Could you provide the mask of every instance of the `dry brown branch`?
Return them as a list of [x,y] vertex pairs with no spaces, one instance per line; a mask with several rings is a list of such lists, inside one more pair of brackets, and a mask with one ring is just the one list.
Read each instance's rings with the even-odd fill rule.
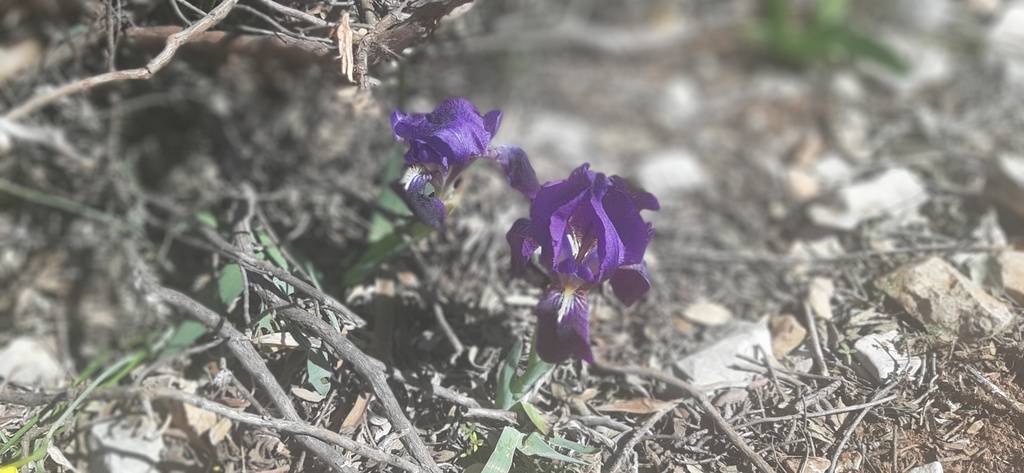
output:
[[355,54],[356,66],[355,70],[357,81],[362,88],[368,87],[368,67],[386,57],[393,57],[399,52],[417,43],[430,36],[436,28],[441,18],[457,7],[473,0],[414,0],[399,11],[393,11],[376,23],[371,31],[364,35]]
[[256,0],[261,4],[286,16],[306,22],[316,26],[325,27],[330,26],[330,23],[322,19],[304,12],[282,5],[271,0]]
[[[167,400],[189,404],[237,422],[295,435],[312,437],[337,446],[369,459],[390,465],[412,473],[418,473],[423,470],[405,459],[358,443],[335,432],[300,421],[295,421],[251,414],[199,396],[168,388],[131,388],[116,387],[95,391],[90,398],[103,400],[141,398],[146,399]],[[42,405],[70,397],[67,393],[0,392],[0,403],[30,406]]]
[[415,428],[408,419],[387,383],[383,363],[367,355],[328,323],[303,309],[290,304],[269,289],[257,286],[256,291],[269,306],[276,307],[277,313],[285,319],[301,328],[305,333],[319,337],[334,353],[337,357],[349,363],[355,371],[367,381],[385,411],[385,417],[403,434],[401,440],[411,455],[428,471],[440,471],[433,459],[430,451],[420,438]]
[[298,290],[317,300],[326,307],[339,315],[343,323],[349,327],[358,328],[367,325],[365,320],[339,301],[289,272],[250,254],[240,251],[233,245],[224,239],[211,228],[203,228],[204,235],[222,252],[233,258],[246,269],[277,278],[293,286]]
[[[193,37],[186,46],[201,46],[205,48],[213,47],[222,50],[259,57],[269,54],[276,58],[296,62],[330,62],[331,46],[325,43],[286,35],[235,34],[222,31],[206,31]],[[166,26],[129,27],[124,34],[125,39],[132,45],[145,48],[156,47],[164,43],[167,37],[182,31],[180,26],[166,25]]]
[[633,375],[656,380],[680,390],[697,401],[712,419],[717,428],[723,432],[734,446],[754,465],[764,473],[771,473],[775,470],[732,428],[718,410],[700,389],[674,376],[652,369],[637,367],[621,367],[598,362],[593,365],[594,369],[625,375]]
[[757,419],[736,426],[737,429],[741,429],[764,423],[788,421],[809,418],[826,417],[845,413],[869,408],[889,402],[899,397],[898,395],[891,395],[861,404],[860,404],[822,411],[793,414],[784,416],[768,417]]
[[[838,465],[838,460],[839,456],[843,451],[847,443],[859,424],[866,416],[873,406],[868,405],[861,410],[846,427],[840,440],[835,445],[830,459],[831,464],[826,473],[833,473]],[[877,391],[872,397],[874,401],[882,398],[898,384],[892,383]]]
[[164,49],[143,67],[138,68],[114,71],[73,81],[51,90],[42,92],[23,103],[6,112],[3,117],[9,120],[19,120],[30,114],[63,97],[88,90],[107,83],[128,80],[143,80],[148,79],[167,65],[181,46],[189,41],[195,36],[203,33],[223,20],[239,1],[237,0],[223,0],[204,17],[194,23],[189,27],[167,37]]
[[605,473],[614,473],[618,471],[623,467],[623,463],[636,445],[661,418],[675,407],[677,403],[672,403],[649,415],[647,419],[642,424],[626,435],[626,439],[618,450],[613,455],[612,459],[602,471]]
[[998,399],[1004,405],[1023,419],[1024,419],[1024,403],[1015,400],[1004,390],[990,380],[982,373],[972,366],[964,366],[969,376],[991,395]]
[[[224,320],[221,316],[185,294],[159,285],[153,276],[149,274],[140,256],[131,248],[129,253],[134,261],[136,276],[135,280],[143,292],[163,302],[182,310],[214,331],[226,341],[225,345],[232,354],[256,382],[268,395],[274,405],[286,420],[302,422],[302,420],[288,396],[251,343],[244,335]],[[345,472],[350,471],[340,454],[328,445],[314,438],[299,436],[298,441],[335,470]]]

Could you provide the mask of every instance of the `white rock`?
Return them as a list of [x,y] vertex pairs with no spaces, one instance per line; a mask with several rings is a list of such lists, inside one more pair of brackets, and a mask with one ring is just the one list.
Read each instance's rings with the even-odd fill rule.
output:
[[638,173],[639,183],[643,189],[656,195],[663,195],[667,193],[693,191],[705,186],[709,179],[697,158],[687,151],[677,149],[660,151],[644,158]]
[[989,171],[984,192],[988,197],[1004,206],[1019,216],[1024,216],[1024,156],[1003,154],[997,157],[991,165]]
[[771,334],[764,320],[759,322],[739,322],[733,332],[717,339],[713,344],[687,356],[677,362],[676,366],[690,377],[697,386],[741,383],[753,378],[753,373],[732,368],[732,366],[743,363],[736,355],[744,355],[757,358],[756,347],[760,347],[763,354],[772,354]]
[[[1000,269],[1005,270],[1005,265],[994,255],[990,253],[959,253],[951,256],[951,260],[958,268],[968,275],[973,282],[989,290],[1001,290],[1003,285],[999,277]],[[989,210],[980,220],[978,225],[971,235],[974,242],[979,245],[1004,246],[1008,245],[1008,240],[998,221],[998,216],[995,210]]]
[[853,176],[854,172],[850,165],[841,157],[834,153],[828,153],[816,162],[814,166],[814,171],[823,187],[828,188],[832,188],[849,181]]
[[943,338],[968,340],[990,336],[1006,329],[1012,324],[1015,315],[1006,304],[990,295],[948,263],[936,256],[923,261],[907,264],[876,280],[875,285],[893,299],[900,303],[909,315],[917,320],[931,332]]
[[810,283],[808,291],[807,302],[815,315],[819,318],[826,320],[833,320],[833,313],[831,307],[831,299],[834,293],[835,289],[834,283],[831,279],[823,277],[814,277]]
[[1006,7],[1003,13],[990,29],[987,40],[992,58],[997,62],[1004,65],[1007,79],[1017,84],[1024,82],[1024,51],[1021,46],[1024,42],[1024,1],[1016,1]]
[[881,334],[870,334],[859,339],[854,345],[858,359],[864,369],[877,381],[882,382],[887,380],[892,376],[914,375],[921,367],[924,361],[919,357],[913,357],[900,353],[894,344],[899,338],[899,334],[896,330]]
[[688,121],[696,115],[700,107],[700,96],[698,88],[692,80],[686,77],[680,76],[670,80],[665,86],[654,105],[656,116],[662,126],[673,131],[686,126]]
[[997,260],[999,268],[999,277],[1004,293],[1019,304],[1024,305],[1024,252],[1008,251],[998,255]]
[[90,428],[90,449],[91,463],[102,471],[125,473],[148,473],[158,471],[157,466],[164,448],[164,443],[157,426],[144,417],[141,423],[113,420],[101,421]]
[[27,337],[19,337],[12,340],[0,353],[0,378],[7,382],[11,382],[27,386],[50,388],[58,388],[66,385],[67,373],[50,350],[41,342],[35,339]]
[[852,230],[866,220],[881,217],[888,217],[916,211],[928,198],[925,186],[919,178],[907,169],[895,168],[869,179],[857,182],[840,189],[837,194],[835,205],[815,204],[810,207],[809,216],[816,225],[843,230]]
[[943,468],[941,462],[934,462],[912,468],[906,473],[943,473]]
[[687,307],[683,314],[684,319],[699,325],[710,326],[715,326],[722,325],[728,322],[732,319],[732,314],[729,309],[719,304],[711,302],[697,302]]
[[924,88],[944,83],[951,78],[954,70],[952,56],[946,48],[939,44],[924,40],[919,37],[902,34],[886,34],[880,41],[890,47],[906,64],[907,68],[904,72],[897,72],[877,64],[866,65],[865,69],[872,75],[891,88],[898,94],[905,97],[910,96]]

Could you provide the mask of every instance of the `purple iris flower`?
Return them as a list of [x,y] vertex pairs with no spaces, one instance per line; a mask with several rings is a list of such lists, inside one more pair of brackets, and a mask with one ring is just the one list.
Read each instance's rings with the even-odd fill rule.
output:
[[547,183],[537,191],[532,201],[529,219],[519,219],[506,234],[512,251],[512,269],[514,274],[522,274],[536,250],[540,249],[540,263],[553,274],[553,280],[535,310],[538,317],[537,352],[546,362],[557,363],[572,357],[593,362],[589,341],[589,310],[586,292],[609,280],[614,293],[625,305],[632,305],[649,290],[650,284],[644,261],[644,253],[653,234],[652,226],[641,218],[640,210],[659,210],[659,203],[652,194],[632,189],[621,177],[592,172],[587,164],[583,164],[566,179]]
[[406,166],[403,175],[393,186],[416,216],[425,223],[437,228],[443,227],[449,209],[455,205],[457,196],[453,193],[458,177],[477,158],[486,158],[501,165],[513,188],[532,198],[540,185],[524,151],[514,146],[490,147],[501,121],[501,111],[495,110],[482,115],[471,102],[463,98],[455,97],[443,101],[430,113],[406,113],[397,110],[392,113],[391,123],[396,139],[409,145],[405,157]]

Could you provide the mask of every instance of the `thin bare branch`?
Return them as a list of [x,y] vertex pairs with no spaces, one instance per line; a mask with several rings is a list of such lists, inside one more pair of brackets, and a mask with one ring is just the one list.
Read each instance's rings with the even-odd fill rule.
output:
[[236,5],[239,0],[223,0],[204,17],[186,28],[167,37],[164,49],[143,67],[109,72],[90,77],[79,79],[50,90],[42,92],[23,103],[6,112],[3,117],[9,120],[19,120],[32,113],[63,97],[86,91],[106,83],[128,80],[143,80],[148,79],[165,67],[171,60],[182,45],[221,22]]

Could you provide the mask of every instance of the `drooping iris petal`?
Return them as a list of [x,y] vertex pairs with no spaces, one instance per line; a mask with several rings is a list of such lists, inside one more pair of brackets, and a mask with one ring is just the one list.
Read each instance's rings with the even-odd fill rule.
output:
[[571,357],[593,363],[593,356],[589,342],[589,309],[585,290],[568,290],[552,285],[535,309],[538,320],[536,336],[537,352],[541,359],[549,363],[559,363]]
[[443,229],[446,217],[446,210],[442,201],[432,192],[428,192],[427,185],[430,181],[420,176],[414,176],[392,183],[392,189],[400,196],[407,206],[418,219],[436,229]]
[[624,305],[629,306],[637,301],[648,292],[651,286],[649,277],[646,268],[646,263],[642,263],[623,266],[617,269],[612,276],[610,281],[613,291],[616,296]]
[[500,121],[500,111],[489,112],[486,118],[480,114],[472,103],[463,98],[455,97],[442,102],[431,113],[413,113],[409,114],[399,111],[392,112],[391,121],[394,134],[409,146],[405,159],[408,164],[434,165],[445,171],[451,166],[456,165],[465,166],[474,157],[485,153]]
[[511,187],[522,193],[531,200],[535,198],[540,188],[539,183],[534,170],[525,151],[516,146],[503,145],[494,150],[491,156],[502,168]]
[[485,130],[489,133],[492,139],[496,136],[502,119],[502,113],[498,110],[492,110],[483,116]]
[[531,257],[536,250],[538,246],[530,231],[531,221],[524,218],[516,221],[507,233],[506,238],[509,244],[512,254],[511,265],[511,269],[513,276],[521,276],[525,271],[526,266],[528,265]]
[[632,196],[622,189],[613,187],[605,196],[602,202],[603,207],[609,218],[614,223],[616,231],[622,242],[624,251],[622,260],[624,264],[633,264],[641,262],[652,234],[652,230],[649,224],[643,221]]
[[613,189],[626,194],[631,199],[638,210],[660,210],[660,204],[656,197],[650,193],[632,188],[625,180],[617,176],[611,176],[610,179]]

